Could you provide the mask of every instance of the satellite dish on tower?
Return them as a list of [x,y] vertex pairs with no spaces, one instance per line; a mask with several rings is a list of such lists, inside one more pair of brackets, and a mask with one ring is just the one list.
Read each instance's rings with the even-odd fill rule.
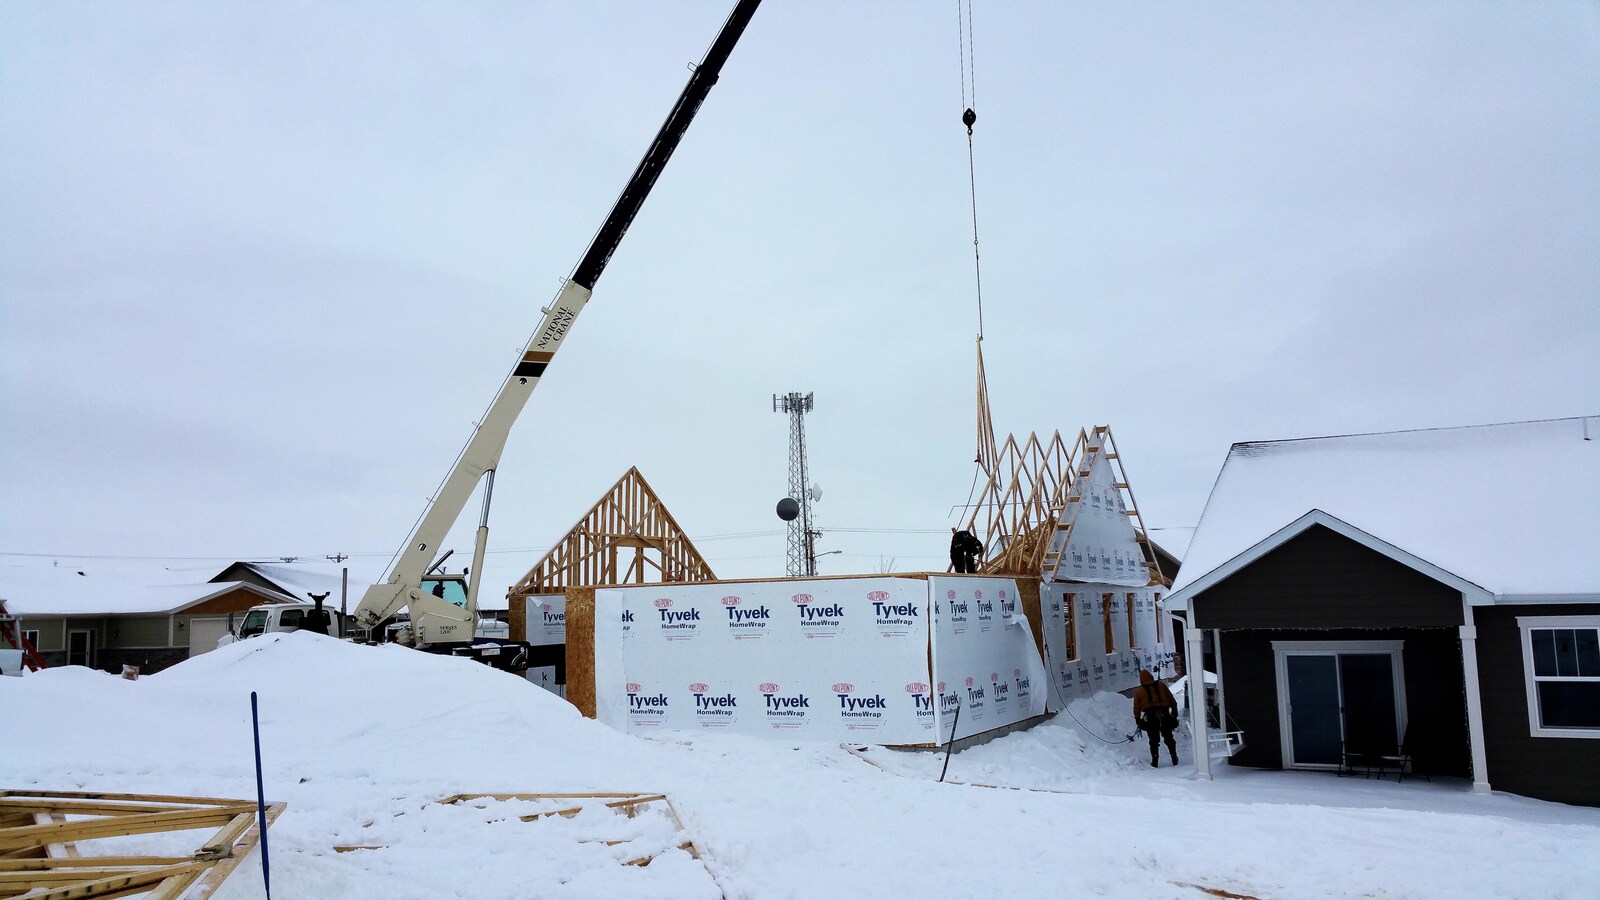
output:
[[784,521],[792,521],[798,517],[800,513],[800,505],[794,498],[786,497],[779,501],[776,507],[776,511],[779,518]]
[[819,502],[822,496],[822,490],[818,484],[813,483],[807,492],[807,494],[813,502]]

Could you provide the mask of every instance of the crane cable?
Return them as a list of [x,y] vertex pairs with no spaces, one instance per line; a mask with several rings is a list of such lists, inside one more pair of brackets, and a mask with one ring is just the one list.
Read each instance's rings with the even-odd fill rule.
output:
[[[958,37],[961,83],[961,99],[964,110],[961,119],[966,128],[969,160],[969,187],[973,228],[973,238],[978,324],[978,341],[983,340],[983,311],[981,287],[981,262],[979,253],[978,227],[973,140],[973,126],[976,121],[976,113],[972,107],[976,105],[975,62],[975,48],[971,34],[971,0],[966,0],[966,7],[963,13],[962,0],[956,0],[958,19]],[[970,508],[975,495],[980,469],[976,467],[968,498],[962,509]],[[968,46],[972,47],[972,63],[969,77]],[[971,104],[968,100],[969,84],[971,89]]]
[[[969,159],[969,183],[973,228],[973,239],[978,319],[978,340],[983,340],[983,313],[981,283],[981,261],[979,251],[978,224],[973,143],[973,127],[977,117],[973,108],[976,104],[975,61],[975,46],[972,36],[972,23],[971,0],[967,0],[963,16],[962,0],[957,0],[958,24],[958,39],[960,46],[961,91],[964,110],[961,120],[966,127]],[[969,84],[971,97],[969,105],[968,94]],[[970,50],[971,65],[967,64]]]

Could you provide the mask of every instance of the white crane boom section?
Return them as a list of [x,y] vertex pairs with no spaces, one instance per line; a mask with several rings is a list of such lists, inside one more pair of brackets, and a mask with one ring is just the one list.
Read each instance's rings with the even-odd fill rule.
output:
[[467,444],[390,569],[386,581],[367,589],[353,616],[360,627],[372,629],[405,606],[410,611],[413,642],[420,646],[472,641],[475,632],[477,591],[487,533],[488,493],[477,535],[474,566],[464,608],[421,589],[420,582],[480,480],[498,466],[509,432],[594,289],[595,284],[711,88],[761,0],[739,0],[682,92],[568,281],[545,312],[542,321]]
[[406,546],[395,561],[386,583],[374,585],[367,590],[355,612],[358,624],[369,629],[408,605],[416,642],[423,644],[471,640],[475,624],[475,609],[464,609],[420,590],[420,580],[439,552],[438,545],[452,528],[484,474],[496,468],[512,428],[549,363],[592,293],[574,281],[568,281],[546,313],[515,368],[509,375],[452,470],[429,505]]

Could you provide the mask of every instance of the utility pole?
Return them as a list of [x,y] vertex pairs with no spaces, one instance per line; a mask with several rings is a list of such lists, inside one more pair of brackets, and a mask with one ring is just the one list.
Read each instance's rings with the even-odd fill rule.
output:
[[[342,568],[341,581],[340,637],[345,636],[343,632],[344,624],[348,615],[348,566]],[[342,552],[326,556],[325,558],[336,563],[342,563],[350,557]]]
[[807,488],[807,466],[804,430],[804,415],[813,409],[813,393],[791,393],[773,396],[773,411],[788,414],[790,418],[789,443],[789,497],[799,505],[799,515],[788,522],[787,574],[791,577],[816,575],[814,541],[819,534],[812,528],[811,495]]

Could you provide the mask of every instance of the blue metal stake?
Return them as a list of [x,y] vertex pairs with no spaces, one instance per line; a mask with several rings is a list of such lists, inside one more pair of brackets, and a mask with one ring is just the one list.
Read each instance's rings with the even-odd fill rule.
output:
[[958,703],[954,718],[951,737],[947,745],[947,750],[940,776],[938,780],[942,784],[946,775],[955,737],[956,730],[959,725],[959,720],[962,704]]
[[262,763],[261,756],[257,693],[252,691],[250,697],[254,743],[255,765],[258,799],[258,825],[264,886],[267,900],[271,898],[267,826]]

